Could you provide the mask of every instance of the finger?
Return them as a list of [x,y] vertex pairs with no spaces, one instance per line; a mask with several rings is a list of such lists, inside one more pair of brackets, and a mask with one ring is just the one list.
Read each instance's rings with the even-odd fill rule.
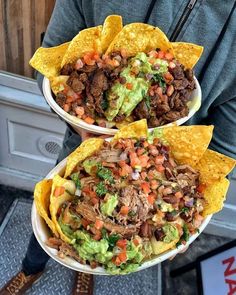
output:
[[[180,251],[178,253],[182,254],[186,252],[188,250],[188,246],[185,247]],[[170,261],[174,259],[175,258],[177,254],[174,255],[169,258]]]

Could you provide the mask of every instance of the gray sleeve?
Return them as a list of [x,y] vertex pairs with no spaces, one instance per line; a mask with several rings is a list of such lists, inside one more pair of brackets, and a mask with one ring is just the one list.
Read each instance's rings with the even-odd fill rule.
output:
[[215,150],[231,157],[236,158],[236,134],[235,130],[236,110],[236,97],[229,100],[216,107],[212,110],[207,123],[214,125],[214,135],[210,145],[211,148]]
[[[46,31],[42,45],[44,47],[51,47],[56,46],[71,40],[78,32],[86,27],[83,15],[80,8],[80,1],[72,0],[57,0],[49,23]],[[43,78],[42,74],[37,72],[36,75],[38,84],[41,91],[42,91],[42,82]]]

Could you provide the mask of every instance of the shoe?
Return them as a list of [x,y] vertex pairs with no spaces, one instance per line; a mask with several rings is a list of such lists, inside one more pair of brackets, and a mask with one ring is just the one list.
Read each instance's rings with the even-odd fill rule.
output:
[[[93,295],[93,275],[80,272],[76,272],[76,274],[75,281],[72,293],[72,295]],[[1,295],[1,292],[0,294]]]
[[24,272],[22,271],[19,272],[19,273],[14,276],[11,280],[7,282],[5,286],[4,285],[0,291],[0,295],[23,295],[27,289],[29,289],[35,281],[39,279],[43,272],[40,272],[36,274],[26,276]]

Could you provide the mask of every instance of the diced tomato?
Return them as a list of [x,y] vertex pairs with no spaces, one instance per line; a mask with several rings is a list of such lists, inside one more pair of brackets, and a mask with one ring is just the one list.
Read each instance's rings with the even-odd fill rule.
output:
[[81,222],[82,226],[86,229],[87,229],[87,227],[90,223],[91,225],[91,222],[83,218],[82,217]]
[[92,198],[96,198],[97,196],[96,192],[92,190],[89,191],[89,196],[92,200]]
[[95,205],[99,203],[99,199],[97,197],[93,197],[92,199],[91,197],[91,202],[94,206]]
[[163,59],[165,55],[165,52],[160,50],[158,53],[158,58]]
[[64,194],[65,190],[65,187],[61,186],[59,186],[55,188],[54,192],[54,196],[57,197],[63,194]]
[[93,237],[93,239],[98,241],[99,240],[102,238],[102,233],[98,231]]
[[85,122],[89,124],[92,124],[96,121],[94,119],[88,116],[84,119]]
[[122,206],[120,210],[120,213],[123,215],[127,215],[129,211],[129,207],[127,206]]
[[126,162],[124,160],[120,160],[118,163],[120,167],[122,167],[126,165]]
[[156,58],[152,57],[151,56],[148,60],[148,62],[152,64],[153,66],[156,62]]
[[159,152],[156,147],[157,146],[151,145],[149,147],[149,152],[152,156],[156,156],[160,153]]
[[151,179],[150,186],[152,190],[156,190],[158,188],[159,184],[159,182],[157,180],[153,179],[152,181]]
[[100,57],[99,53],[95,52],[93,54],[93,59],[95,60],[99,60],[100,58]]
[[95,64],[95,60],[93,58],[93,53],[90,52],[90,53],[85,54],[83,58],[85,63],[88,65],[94,65]]
[[132,169],[129,165],[125,163],[126,164],[122,166],[119,170],[120,177],[121,176],[127,176],[132,173],[133,170]]
[[175,196],[179,199],[181,199],[183,196],[183,194],[179,191],[175,193]]
[[96,219],[95,224],[94,223],[95,228],[99,230],[102,229],[102,228],[104,224],[104,222],[102,220]]
[[142,184],[141,182],[141,187],[143,191],[145,194],[149,194],[151,192],[149,183],[145,182],[143,182]]
[[130,163],[131,167],[135,168],[133,167],[137,166],[140,166],[141,164],[141,162],[137,156],[137,155],[135,152],[131,152],[129,156],[130,156]]
[[203,193],[205,190],[207,186],[205,185],[207,184],[202,183],[201,184],[200,183],[196,189],[199,193]]
[[172,53],[168,52],[166,52],[165,55],[165,59],[169,60],[169,61],[173,59],[174,57]]
[[119,239],[116,244],[116,246],[122,249],[125,249],[127,245],[127,240],[123,239]]
[[134,89],[133,88],[133,84],[131,83],[126,83],[126,85],[125,85],[128,90]]
[[158,165],[162,165],[164,162],[164,156],[162,155],[157,155],[155,158],[155,163]]
[[76,114],[81,118],[84,114],[85,110],[84,111],[84,107],[77,106],[75,109]]
[[142,172],[141,173],[141,177],[144,181],[146,179],[147,175],[148,174],[144,171]]
[[155,194],[152,193],[147,196],[147,201],[148,199],[149,204],[153,205],[155,201],[155,196],[156,198]]
[[162,89],[161,87],[157,87],[155,91],[155,93],[159,95],[161,98],[163,94]]
[[138,148],[137,151],[137,155],[140,156],[144,154],[145,153],[145,149],[143,148]]
[[120,257],[116,257],[116,256],[112,258],[112,262],[117,266],[119,266],[121,263],[120,259],[118,258]]
[[148,163],[149,158],[148,155],[144,154],[140,156],[139,157],[140,163],[142,167],[146,167]]
[[156,165],[156,170],[161,173],[165,170],[165,167],[162,165]]
[[159,139],[158,138],[154,138],[153,143],[154,145],[158,145],[159,141]]
[[147,54],[151,57],[159,58],[158,57],[158,52],[154,50],[151,51]]
[[136,247],[139,245],[139,240],[135,238],[134,240],[133,238],[133,242]]
[[119,253],[117,257],[119,258],[120,263],[122,263],[126,261],[127,260],[127,256],[126,251],[121,251],[123,252]]
[[63,110],[66,112],[69,112],[70,108],[70,104],[66,104],[63,106]]
[[173,80],[175,78],[169,73],[171,72],[168,72],[164,74],[164,77],[167,82],[169,82]]

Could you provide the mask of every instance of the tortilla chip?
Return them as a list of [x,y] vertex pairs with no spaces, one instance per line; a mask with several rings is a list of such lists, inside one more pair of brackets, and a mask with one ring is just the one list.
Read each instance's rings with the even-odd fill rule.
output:
[[90,156],[99,149],[102,145],[104,141],[104,139],[98,138],[90,138],[81,143],[81,145],[72,153],[68,156],[67,161],[65,173],[64,178],[66,178],[71,174],[78,163],[86,158]]
[[195,44],[182,42],[173,42],[171,43],[174,51],[174,54],[175,58],[187,68],[188,68],[192,69],[198,61],[200,58],[203,52],[204,48],[201,46]]
[[200,126],[196,125],[194,126],[179,126],[167,127],[162,129],[162,135],[165,141],[167,141],[170,147],[171,152],[176,160],[179,164],[188,164],[194,167],[199,160],[200,160],[207,148],[211,140],[213,132],[213,126]]
[[134,122],[134,118],[132,116],[128,116],[130,117],[127,117],[123,120],[120,122],[116,122],[115,125],[118,129],[120,129],[124,127],[133,122]]
[[147,137],[148,128],[146,119],[142,119],[142,120],[137,121],[130,124],[121,128],[115,135],[113,139],[114,142],[120,138],[134,138]]
[[215,182],[211,185],[208,186],[204,192],[204,199],[206,200],[206,204],[204,205],[203,216],[204,217],[211,214],[215,213],[221,210],[222,210],[230,182],[225,178],[224,178],[219,181]]
[[51,78],[50,81],[51,88],[54,94],[56,95],[58,92],[63,90],[69,77],[70,76],[63,75],[59,75],[61,76],[53,77]]
[[165,243],[161,241],[157,241],[154,236],[153,238],[152,236],[151,241],[151,242],[153,253],[153,254],[158,255],[162,253],[175,248],[177,243],[179,240],[179,238],[169,243]]
[[235,166],[236,160],[233,159],[217,152],[207,149],[200,160],[195,167],[200,173],[200,182],[207,184],[210,184],[216,181],[219,181],[227,176],[232,170]]
[[[59,208],[64,202],[69,201],[73,199],[73,193],[74,195],[76,189],[73,181],[64,179],[58,175],[55,175],[52,181],[52,188],[50,198],[50,207],[49,205],[52,220],[55,225],[58,232],[59,233],[62,240],[68,243],[72,242],[71,241],[62,231],[60,226],[57,220],[57,213]],[[64,186],[66,190],[65,191],[62,195],[58,196],[54,196],[54,191],[56,187],[61,187],[59,186]]]
[[95,52],[100,53],[102,52],[101,41],[102,26],[100,24],[100,26],[88,28],[81,31],[73,38],[65,54],[61,63],[61,68],[66,64],[70,63],[74,63],[77,59],[83,57],[86,53],[91,52]]
[[49,216],[50,212],[49,213],[50,196],[52,184],[52,180],[50,179],[44,179],[36,184],[34,191],[34,199],[37,211],[39,214],[45,221],[52,232],[56,237],[59,237],[58,232],[55,225]]
[[122,17],[118,15],[110,15],[105,19],[102,30],[101,40],[101,44],[102,52],[105,52],[110,44],[118,33],[122,30],[123,26],[122,21]]
[[148,52],[151,50],[158,48],[162,50],[167,51],[173,53],[173,49],[171,43],[166,36],[160,29],[147,24],[139,23],[132,23],[125,26],[121,31],[114,39],[108,48],[106,54],[123,49],[125,50],[128,56],[135,56],[139,52]]
[[70,43],[71,42],[67,42],[58,46],[49,48],[44,48],[42,47],[38,48],[29,62],[30,65],[46,77],[50,79],[52,77],[58,76],[60,72],[61,67],[61,63]]

